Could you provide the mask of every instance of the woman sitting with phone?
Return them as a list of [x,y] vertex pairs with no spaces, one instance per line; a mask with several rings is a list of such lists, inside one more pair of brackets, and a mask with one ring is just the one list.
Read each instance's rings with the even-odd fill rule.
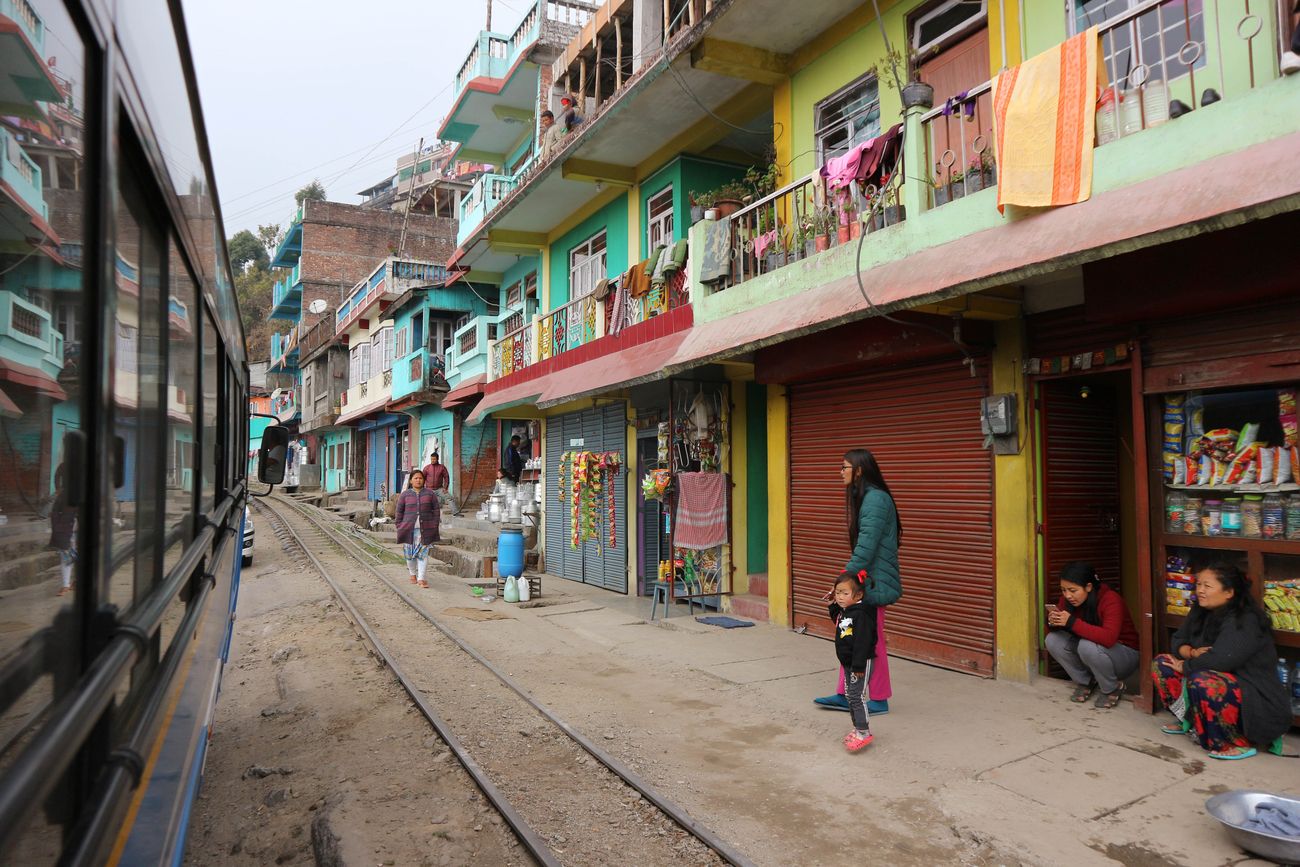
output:
[[1086,562],[1074,561],[1062,568],[1059,578],[1062,595],[1058,605],[1048,605],[1047,620],[1049,632],[1045,640],[1047,650],[1066,671],[1075,685],[1070,700],[1080,703],[1086,702],[1096,688],[1101,688],[1094,707],[1108,709],[1117,706],[1124,691],[1124,680],[1136,671],[1140,660],[1137,634],[1121,595],[1100,582],[1094,568]]

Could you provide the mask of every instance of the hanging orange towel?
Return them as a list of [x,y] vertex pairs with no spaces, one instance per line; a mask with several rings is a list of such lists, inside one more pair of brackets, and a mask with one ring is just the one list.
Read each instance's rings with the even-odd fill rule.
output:
[[994,123],[998,177],[998,207],[1001,212],[1006,205],[1037,207],[1067,205],[1085,201],[1091,196],[1096,98],[1104,83],[1098,28],[1093,27],[997,76],[993,83]]

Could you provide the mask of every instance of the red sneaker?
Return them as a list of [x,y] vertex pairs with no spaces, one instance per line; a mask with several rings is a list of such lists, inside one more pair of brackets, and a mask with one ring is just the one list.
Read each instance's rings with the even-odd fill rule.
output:
[[845,737],[843,742],[846,749],[850,752],[857,752],[863,749],[873,742],[874,736],[869,732],[865,736],[860,736],[856,730],[851,730]]

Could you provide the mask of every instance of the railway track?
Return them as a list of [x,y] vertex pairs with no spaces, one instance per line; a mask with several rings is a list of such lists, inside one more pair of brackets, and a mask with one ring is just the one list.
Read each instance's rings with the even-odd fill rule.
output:
[[614,860],[641,865],[715,864],[750,865],[748,859],[559,717],[410,598],[405,587],[373,566],[369,552],[331,528],[307,507],[277,496],[253,502],[292,556],[315,569],[330,586],[374,653],[390,668],[412,700],[533,858],[543,865],[608,864]]

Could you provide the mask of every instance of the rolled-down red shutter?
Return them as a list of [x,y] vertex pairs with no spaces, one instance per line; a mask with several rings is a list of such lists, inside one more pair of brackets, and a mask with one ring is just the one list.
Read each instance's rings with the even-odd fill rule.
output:
[[979,421],[979,401],[986,393],[986,376],[971,377],[967,368],[954,360],[938,364],[790,387],[791,511],[794,623],[829,638],[830,624],[822,597],[849,558],[843,494],[838,471],[845,451],[867,447],[874,453],[895,496],[904,528],[900,556],[904,598],[888,609],[886,630],[891,654],[983,675],[994,673],[995,591],[992,452],[984,447]]

